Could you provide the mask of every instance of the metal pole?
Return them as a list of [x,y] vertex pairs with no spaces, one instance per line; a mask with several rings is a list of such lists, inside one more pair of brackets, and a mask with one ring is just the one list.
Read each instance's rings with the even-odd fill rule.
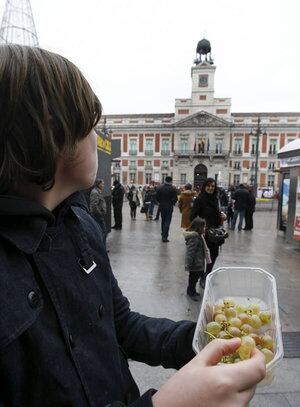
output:
[[257,197],[258,178],[258,165],[259,147],[259,138],[261,130],[260,127],[260,117],[258,117],[258,126],[256,132],[256,142],[255,161],[255,172],[254,185],[254,189],[255,197]]

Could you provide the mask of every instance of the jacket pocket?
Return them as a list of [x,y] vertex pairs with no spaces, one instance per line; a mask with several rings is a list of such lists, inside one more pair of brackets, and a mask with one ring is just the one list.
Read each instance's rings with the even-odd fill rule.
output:
[[0,350],[8,345],[32,325],[38,317],[43,307],[43,300],[42,295],[36,280],[35,281],[34,273],[26,259],[20,254],[14,253],[13,260],[3,256],[0,267],[0,296],[1,300],[0,315]]

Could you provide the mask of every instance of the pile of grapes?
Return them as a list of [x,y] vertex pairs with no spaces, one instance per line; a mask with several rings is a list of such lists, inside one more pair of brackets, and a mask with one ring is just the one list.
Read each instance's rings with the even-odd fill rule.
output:
[[236,363],[242,360],[249,359],[255,346],[263,353],[267,364],[274,358],[274,344],[270,332],[272,320],[270,311],[261,311],[259,304],[250,304],[248,307],[241,304],[236,304],[234,300],[230,298],[223,298],[223,304],[217,304],[213,306],[213,320],[206,325],[205,332],[208,336],[209,341],[216,338],[227,339],[235,337],[241,337],[241,344],[235,353],[223,357],[221,362],[226,363]]

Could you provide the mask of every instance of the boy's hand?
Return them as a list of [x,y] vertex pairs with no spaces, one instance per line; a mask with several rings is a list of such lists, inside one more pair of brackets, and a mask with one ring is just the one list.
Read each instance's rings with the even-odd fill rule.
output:
[[266,373],[265,364],[265,359],[262,353],[256,349],[253,352],[251,359],[233,364],[225,364],[216,366],[223,356],[233,353],[240,346],[240,338],[236,338],[229,340],[224,340],[218,339],[211,342],[192,360],[180,370],[158,390],[158,392],[152,397],[153,407],[220,407],[242,407],[247,406],[254,394],[256,384],[264,378]]

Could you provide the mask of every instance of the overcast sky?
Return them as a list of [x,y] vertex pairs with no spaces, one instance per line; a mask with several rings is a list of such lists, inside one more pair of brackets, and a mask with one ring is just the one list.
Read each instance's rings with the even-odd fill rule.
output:
[[[128,0],[30,0],[41,47],[60,53],[78,65],[90,82],[102,103],[106,114],[121,113],[163,113],[174,112],[175,98],[190,98],[191,86],[190,69],[193,63],[197,42],[205,36],[211,42],[213,58],[217,67],[215,79],[215,97],[232,97],[232,112],[287,111],[300,111],[300,1],[293,0]],[[0,0],[0,13],[1,19],[6,0]]]

